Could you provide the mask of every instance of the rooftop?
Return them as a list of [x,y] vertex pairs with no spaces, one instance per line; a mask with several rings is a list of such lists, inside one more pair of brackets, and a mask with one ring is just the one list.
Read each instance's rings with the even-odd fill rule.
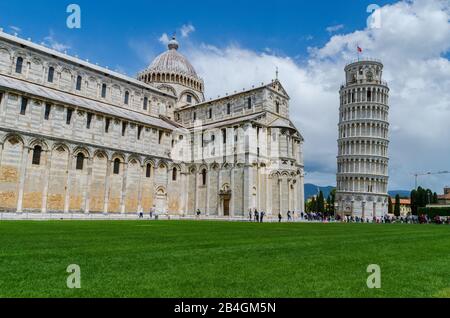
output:
[[71,56],[66,53],[61,52],[36,43],[32,42],[30,38],[26,40],[19,37],[15,35],[11,35],[5,32],[0,27],[0,39],[19,44],[32,49],[61,59],[93,70],[102,73],[106,75],[129,83],[149,90],[164,96],[168,96],[173,98],[173,96],[165,92],[161,91],[154,87],[136,79],[109,69],[106,67],[102,67],[76,57]]

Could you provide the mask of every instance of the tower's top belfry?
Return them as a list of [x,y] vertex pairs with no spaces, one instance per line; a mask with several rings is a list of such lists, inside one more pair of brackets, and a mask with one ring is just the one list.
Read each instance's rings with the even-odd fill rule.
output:
[[361,84],[365,84],[369,83],[376,84],[386,84],[382,82],[383,65],[380,61],[373,59],[367,59],[363,60],[355,61],[351,63],[346,65],[345,69],[346,79],[346,85]]

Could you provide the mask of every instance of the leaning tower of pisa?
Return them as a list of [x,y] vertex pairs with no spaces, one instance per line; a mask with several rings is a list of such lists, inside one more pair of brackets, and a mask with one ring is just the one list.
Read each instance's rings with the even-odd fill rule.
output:
[[383,63],[373,60],[364,60],[351,63],[345,67],[346,81],[340,90],[339,135],[338,141],[336,202],[337,214],[372,219],[374,217],[381,217],[388,212],[388,196],[387,192],[388,180],[388,133],[389,89],[387,85],[382,79]]

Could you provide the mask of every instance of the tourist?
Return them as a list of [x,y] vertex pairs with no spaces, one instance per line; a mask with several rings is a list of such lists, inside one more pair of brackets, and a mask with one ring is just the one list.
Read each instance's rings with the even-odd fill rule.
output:
[[200,209],[197,209],[196,213],[197,219],[199,219],[201,214],[201,213]]
[[263,223],[263,219],[265,215],[265,212],[261,211],[260,214],[260,223]]
[[291,221],[291,212],[289,211],[288,210],[287,215],[288,222]]
[[278,215],[279,223],[281,223],[282,219],[282,215],[280,211]]
[[150,219],[152,219],[154,214],[155,214],[156,208],[154,204],[150,210]]
[[249,218],[249,222],[252,222],[252,211],[253,210],[249,209],[249,213],[248,214]]
[[258,224],[259,220],[259,214],[256,208],[254,211],[255,218],[255,222],[257,222]]

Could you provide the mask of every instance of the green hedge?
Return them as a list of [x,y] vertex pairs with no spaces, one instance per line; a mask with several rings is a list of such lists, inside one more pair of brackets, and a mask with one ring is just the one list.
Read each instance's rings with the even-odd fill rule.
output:
[[450,207],[428,207],[418,208],[419,215],[425,214],[432,218],[436,216],[436,215],[443,216],[450,216]]

